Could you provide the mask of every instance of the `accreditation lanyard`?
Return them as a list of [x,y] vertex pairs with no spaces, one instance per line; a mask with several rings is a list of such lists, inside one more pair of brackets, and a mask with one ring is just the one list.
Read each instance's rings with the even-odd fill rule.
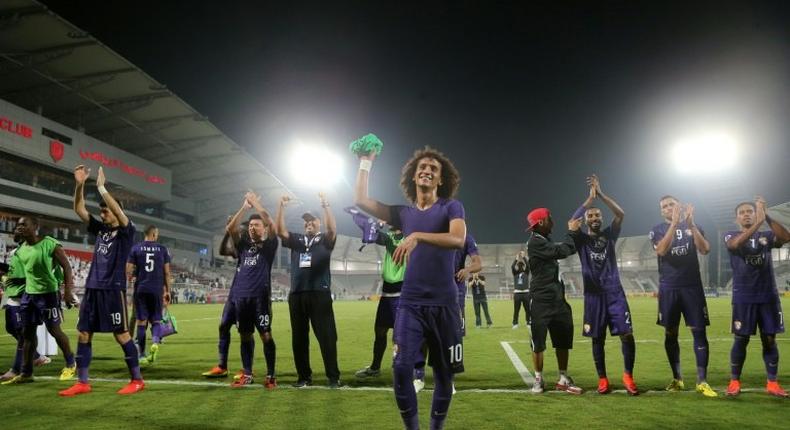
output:
[[312,258],[310,250],[313,244],[318,242],[320,239],[320,234],[317,234],[308,240],[308,236],[303,236],[305,247],[305,252],[300,253],[299,266],[301,268],[310,268],[311,264]]

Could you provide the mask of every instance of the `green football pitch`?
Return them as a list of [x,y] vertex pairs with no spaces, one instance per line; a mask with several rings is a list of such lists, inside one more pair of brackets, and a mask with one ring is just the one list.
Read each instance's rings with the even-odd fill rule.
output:
[[[291,337],[286,303],[274,303],[273,335],[277,343],[277,375],[280,386],[271,392],[263,388],[260,376],[253,388],[231,389],[228,380],[206,380],[199,375],[216,363],[217,324],[222,305],[175,305],[170,309],[179,318],[179,334],[167,338],[156,364],[143,370],[147,384],[144,392],[128,397],[115,394],[128,378],[121,351],[109,334],[96,334],[93,343],[93,393],[73,398],[59,398],[56,392],[71,384],[56,379],[63,362],[59,355],[46,367],[36,369],[37,382],[31,384],[0,387],[0,424],[3,429],[51,429],[180,428],[213,429],[284,428],[398,429],[402,425],[391,387],[391,348],[386,353],[381,378],[359,381],[352,374],[370,363],[376,302],[337,302],[334,307],[339,333],[339,361],[345,387],[339,390],[328,390],[316,339],[310,339],[315,388],[294,389],[289,386],[296,379],[290,343]],[[576,324],[576,336],[569,369],[576,382],[587,391],[580,397],[552,391],[537,396],[528,392],[529,374],[516,370],[520,362],[532,371],[527,328],[511,329],[512,303],[508,301],[489,301],[494,324],[490,329],[468,328],[464,348],[465,372],[456,378],[456,392],[445,428],[607,428],[788,428],[790,424],[790,399],[773,398],[764,393],[765,375],[759,338],[752,338],[741,383],[746,392],[734,399],[722,395],[729,379],[730,309],[729,298],[708,299],[711,317],[709,382],[720,394],[719,398],[705,398],[694,392],[695,367],[690,332],[681,332],[681,354],[687,392],[669,393],[662,390],[672,377],[664,352],[662,329],[655,325],[656,299],[631,298],[637,344],[635,379],[643,394],[632,398],[621,391],[622,358],[619,339],[608,339],[606,351],[609,375],[616,392],[605,396],[596,394],[597,376],[592,362],[590,341],[580,336],[582,300],[571,300]],[[780,378],[790,389],[790,338],[779,335]],[[425,392],[418,394],[422,427],[427,428],[431,397],[430,371]],[[5,367],[11,363],[14,341],[9,335],[0,337],[0,364]],[[544,370],[548,384],[557,378],[556,362],[549,349]],[[231,372],[240,368],[238,336],[234,333],[230,357]],[[256,339],[255,372],[262,377],[265,368],[260,339]],[[76,311],[66,313],[66,331],[76,343]],[[473,318],[470,302],[466,313]],[[790,301],[784,298],[785,310]]]

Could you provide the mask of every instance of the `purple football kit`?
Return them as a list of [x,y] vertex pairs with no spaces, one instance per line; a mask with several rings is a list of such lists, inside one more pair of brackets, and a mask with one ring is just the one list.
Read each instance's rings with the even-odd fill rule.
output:
[[615,251],[615,246],[620,233],[620,227],[612,224],[595,236],[579,231],[570,233],[579,254],[582,268],[584,291],[584,297],[583,336],[598,338],[604,335],[607,327],[614,336],[633,332],[629,307],[620,280]]
[[[746,336],[755,335],[759,326],[761,334],[771,334],[784,333],[783,316],[772,263],[771,250],[776,247],[776,235],[771,231],[757,231],[735,251],[729,249],[730,261],[733,272],[732,306],[733,310],[731,331],[735,334]],[[742,232],[736,231],[726,232],[724,239],[725,244],[732,238],[737,236]]]
[[[87,230],[96,237],[90,270],[86,282],[85,294],[80,307],[78,326],[79,332],[112,332],[118,334],[128,331],[128,320],[126,298],[126,276],[125,265],[130,254],[136,229],[132,221],[128,220],[128,225],[113,227],[105,224],[90,216]],[[89,366],[92,359],[92,347],[90,342],[84,343],[78,342],[76,358],[78,378],[80,383],[88,383]],[[138,349],[131,338],[127,343],[121,345],[132,380],[142,380],[138,359]]]
[[95,244],[90,269],[85,286],[85,295],[81,305],[78,326],[78,331],[89,332],[113,332],[120,333],[128,330],[128,321],[126,301],[126,289],[125,266],[132,247],[134,235],[136,230],[130,219],[127,226],[112,227],[101,222],[91,216],[88,225],[88,232],[96,236]]
[[[658,256],[659,286],[659,304],[657,324],[667,327],[678,327],[682,313],[687,326],[701,328],[709,325],[707,306],[701,279],[696,247],[692,231],[685,222],[680,222],[674,232],[671,247],[666,256]],[[664,222],[653,227],[649,234],[649,238],[655,248],[668,231],[669,223]],[[700,227],[699,232],[704,236],[704,232]]]
[[164,265],[171,262],[170,253],[164,245],[151,241],[144,241],[133,246],[128,261],[135,266],[134,306],[137,320],[144,321],[162,321],[162,306],[165,281]]
[[233,282],[232,292],[237,326],[240,333],[248,333],[256,329],[260,332],[269,331],[271,322],[270,302],[271,294],[271,269],[278,245],[277,237],[270,237],[265,240],[256,242],[245,236],[239,240],[236,248],[239,260]]
[[[460,309],[458,305],[458,287],[454,279],[457,251],[419,242],[410,254],[401,291],[400,303],[396,317],[393,339],[395,346],[393,365],[395,397],[405,423],[413,422],[417,413],[417,400],[412,381],[413,372],[424,341],[429,351],[429,364],[433,367],[436,386],[432,410],[444,416],[450,405],[453,373],[464,372]],[[393,226],[402,230],[405,237],[415,232],[436,233],[448,233],[451,220],[464,218],[464,208],[458,200],[439,198],[432,206],[424,210],[411,206],[392,206],[390,219]]]

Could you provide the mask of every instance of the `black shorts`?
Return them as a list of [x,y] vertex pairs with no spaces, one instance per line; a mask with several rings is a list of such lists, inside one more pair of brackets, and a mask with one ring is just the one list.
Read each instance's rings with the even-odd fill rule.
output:
[[573,324],[572,311],[570,306],[566,301],[548,303],[532,300],[530,305],[531,325],[531,343],[533,352],[543,352],[546,348],[546,336],[548,331],[551,337],[552,345],[555,349],[572,349],[573,335]]

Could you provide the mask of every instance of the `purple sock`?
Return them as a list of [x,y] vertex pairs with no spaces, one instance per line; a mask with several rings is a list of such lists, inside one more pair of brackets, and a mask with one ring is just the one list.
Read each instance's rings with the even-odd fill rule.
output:
[[628,336],[622,339],[621,348],[624,360],[624,372],[632,376],[635,360],[635,340],[633,336]]
[[709,361],[709,346],[706,331],[703,327],[702,329],[696,329],[692,330],[693,339],[697,370],[697,381],[700,382],[706,381],[708,363]]
[[605,344],[605,337],[599,337],[597,338],[592,338],[592,351],[594,363],[599,379],[607,376],[605,360],[605,352],[604,348]]
[[434,370],[434,390],[431,409],[430,428],[433,430],[439,430],[443,428],[445,420],[447,416],[452,398],[453,378],[453,374],[448,371],[438,371]]
[[399,409],[404,425],[406,429],[419,429],[417,398],[413,383],[413,375],[415,371],[413,364],[404,364],[396,362],[393,363],[393,378],[395,399]]
[[73,353],[70,353],[64,356],[66,364],[67,367],[71,367],[75,366],[75,357]]
[[157,321],[152,324],[151,333],[152,331],[152,342],[158,345],[161,341],[161,329],[162,325],[161,322]]
[[669,363],[670,364],[674,379],[682,379],[680,364],[680,350],[677,336],[673,336],[665,335],[665,344],[664,342],[665,349]]
[[91,360],[92,360],[92,343],[77,343],[77,351],[75,359],[77,364],[78,376],[79,381],[83,383],[88,383],[88,372]]
[[271,337],[268,342],[264,342],[263,347],[263,352],[265,357],[267,369],[267,376],[275,377],[276,350],[275,340]]
[[743,366],[747,355],[747,348],[750,338],[749,336],[735,335],[733,344],[730,355],[731,375],[731,379],[739,380],[741,375]]
[[777,379],[779,356],[779,352],[775,340],[772,336],[760,335],[763,343],[763,358],[767,374],[767,379],[770,381],[776,381]]
[[423,367],[418,367],[414,369],[414,379],[418,379],[423,380],[425,379],[425,368]]
[[250,375],[252,374],[252,370],[254,355],[254,348],[255,344],[254,339],[248,340],[242,339],[240,348],[241,350],[241,358],[243,370],[245,374]]
[[124,357],[132,380],[143,380],[140,370],[137,349],[133,341],[129,340],[126,344],[122,345],[122,348],[124,352]]
[[142,326],[138,325],[136,331],[136,337],[138,352],[138,356],[144,356],[145,352],[146,340],[146,326]]
[[223,369],[227,369],[227,365],[231,338],[230,332],[221,332],[219,337],[218,350],[219,357],[218,366]]

